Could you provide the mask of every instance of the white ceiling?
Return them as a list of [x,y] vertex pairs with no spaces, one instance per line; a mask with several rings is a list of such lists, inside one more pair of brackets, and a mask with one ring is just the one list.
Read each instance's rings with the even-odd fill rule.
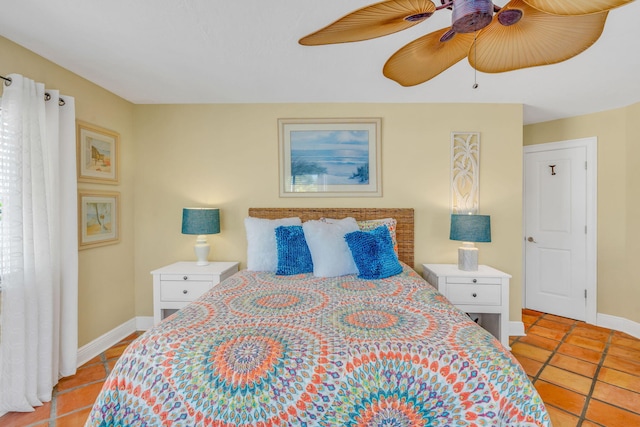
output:
[[[640,2],[635,2],[610,12],[603,35],[597,43],[585,52],[563,63],[498,74],[477,73],[478,88],[473,90],[474,72],[465,59],[425,84],[406,88],[384,77],[381,70],[388,57],[407,43],[427,33],[450,25],[450,11],[442,10],[423,23],[405,31],[374,40],[329,46],[304,47],[297,43],[298,39],[375,0],[125,0],[11,0],[3,3],[0,12],[0,34],[75,73],[134,103],[315,103],[319,102],[446,103],[524,103],[524,120],[526,124],[617,108],[640,102],[640,34],[638,30]],[[11,63],[4,63],[2,69],[11,69]],[[507,1],[494,1],[503,6]]]

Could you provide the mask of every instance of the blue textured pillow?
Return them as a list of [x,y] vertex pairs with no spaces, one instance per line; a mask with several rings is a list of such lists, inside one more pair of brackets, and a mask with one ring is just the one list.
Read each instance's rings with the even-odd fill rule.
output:
[[392,240],[388,228],[383,225],[369,232],[363,231],[357,231],[346,234],[345,239],[351,251],[355,263],[359,271],[358,278],[369,279],[380,279],[392,276],[402,272],[402,267],[395,252]]
[[313,272],[313,265],[310,251],[305,238],[302,226],[280,226],[275,228],[276,241],[277,245],[277,256],[278,260],[276,272],[277,275],[292,275]]

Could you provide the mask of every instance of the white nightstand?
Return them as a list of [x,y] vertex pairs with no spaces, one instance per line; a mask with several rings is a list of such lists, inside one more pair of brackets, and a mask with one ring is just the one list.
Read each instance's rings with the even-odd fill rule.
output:
[[478,271],[460,271],[455,264],[423,264],[423,276],[431,285],[437,289],[457,307],[479,319],[478,323],[500,340],[504,347],[510,350],[509,341],[509,286],[511,275],[485,265],[478,265]]
[[197,266],[195,262],[177,262],[152,271],[153,279],[154,314],[154,324],[158,324],[164,318],[192,302],[211,288],[232,275],[238,271],[239,262],[211,262],[205,266]]

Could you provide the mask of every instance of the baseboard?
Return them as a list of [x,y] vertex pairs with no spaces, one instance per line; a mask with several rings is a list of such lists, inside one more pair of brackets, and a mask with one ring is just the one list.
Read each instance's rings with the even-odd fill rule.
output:
[[509,336],[526,336],[524,324],[522,321],[510,321],[509,324]]
[[136,330],[139,331],[145,331],[152,328],[154,325],[154,320],[153,316],[139,316],[137,317],[136,318]]
[[598,313],[597,316],[597,326],[606,327],[604,328],[612,329],[626,333],[637,338],[640,338],[640,323],[635,322],[625,318],[610,315],[606,314]]
[[78,349],[77,360],[77,367],[81,366],[93,358],[99,355],[131,334],[137,331],[146,330],[153,326],[153,317],[136,317],[124,323]]

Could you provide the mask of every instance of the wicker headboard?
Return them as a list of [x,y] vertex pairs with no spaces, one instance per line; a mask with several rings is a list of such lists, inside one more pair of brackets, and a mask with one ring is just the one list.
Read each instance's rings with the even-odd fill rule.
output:
[[248,216],[269,219],[275,219],[289,217],[300,217],[303,222],[309,220],[316,220],[324,217],[339,219],[347,217],[352,217],[358,220],[367,220],[387,218],[395,218],[397,222],[396,236],[398,244],[398,255],[400,260],[412,268],[414,268],[414,212],[412,208],[249,208]]

